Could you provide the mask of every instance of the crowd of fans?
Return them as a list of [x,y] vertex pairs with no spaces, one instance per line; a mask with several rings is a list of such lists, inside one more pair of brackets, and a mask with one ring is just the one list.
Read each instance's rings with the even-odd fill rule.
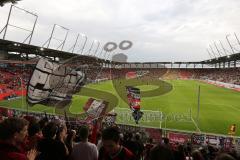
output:
[[198,69],[169,69],[165,68],[155,69],[142,69],[138,68],[140,69],[103,69],[99,77],[100,78],[107,80],[112,79],[126,78],[127,73],[134,72],[146,72],[148,73],[141,78],[152,80],[150,79],[157,79],[161,78],[166,79],[195,79],[206,80],[210,80],[228,83],[233,84],[240,85],[240,68],[228,68],[214,69],[216,68],[210,69],[204,69],[206,68]]
[[29,116],[23,116],[17,117],[6,118],[0,122],[0,159],[3,160],[214,160],[212,159],[221,160],[231,160],[240,159],[235,149],[225,150],[209,145],[194,147],[191,143],[187,142],[183,144],[173,143],[175,144],[170,144],[168,138],[163,138],[161,142],[155,142],[150,136],[145,142],[138,132],[123,131],[116,125],[109,127],[105,127],[99,130],[96,141],[92,141],[91,137],[92,131],[91,127],[86,125],[76,126],[71,126],[61,118],[50,118],[46,116],[39,117]]
[[[109,127],[99,130],[97,141],[91,140],[92,131],[89,126],[81,125],[83,126],[75,125],[73,126],[65,124],[64,118],[60,117],[56,118],[55,117],[39,116],[33,115],[31,116],[26,116],[7,118],[0,120],[0,160],[159,160],[214,160],[229,160],[240,159],[235,149],[229,149],[227,152],[223,149],[208,145],[195,148],[190,143],[182,144],[170,144],[168,138],[163,138],[162,142],[155,142],[151,137],[145,142],[139,133],[134,133],[126,131],[120,131],[117,126]],[[172,78],[201,79],[206,79],[236,84],[240,85],[240,68],[230,69],[168,69],[164,68],[160,69],[105,69],[96,70],[87,70],[88,80],[103,79],[110,80],[108,79],[126,78],[127,73],[132,72],[140,73],[144,73],[144,78],[152,79],[164,77]],[[27,68],[14,66],[0,67],[0,94],[11,93],[9,96],[15,96],[15,91],[20,90],[26,87],[33,69],[32,67]]]
[[240,85],[240,68],[227,68],[225,69],[200,69],[196,70],[194,76],[193,74],[193,78],[198,79],[207,79],[217,81],[228,83],[239,85]]
[[205,69],[207,68],[203,68],[201,69],[169,69],[165,76],[164,77],[164,78],[169,79],[193,79],[210,80],[228,83],[233,84],[240,85],[240,68],[223,68],[219,69],[211,68]]
[[[92,66],[85,67],[84,73],[85,72],[87,76],[87,83],[90,83],[98,81],[114,79],[125,78],[128,73],[133,72],[137,74],[140,72],[144,72],[148,73],[141,77],[147,79],[157,79],[161,78],[166,79],[193,79],[210,80],[224,82],[232,84],[240,85],[240,68],[223,68],[219,69],[211,68],[213,69],[208,68],[208,69],[204,68],[198,69],[176,69],[158,68],[160,69],[152,68],[153,69],[145,68],[103,68],[100,66],[95,66],[91,65]],[[25,94],[26,87],[34,68],[35,65],[23,66],[16,64],[6,64],[8,65],[0,68],[0,95],[4,93],[9,93],[5,97],[5,99],[11,97],[15,97],[22,94]],[[24,93],[20,92],[23,88]]]
[[0,80],[0,84],[6,84],[8,89],[14,89],[16,90],[21,89],[22,85],[21,87],[22,84],[24,88],[27,84],[33,69],[25,67],[21,69],[21,67],[18,67],[12,66],[10,67],[4,68],[0,68],[0,75],[1,79]]
[[0,67],[0,99],[6,99],[18,96],[19,95],[25,94],[25,91],[32,72],[32,67],[22,67],[9,65],[9,66],[4,67]]

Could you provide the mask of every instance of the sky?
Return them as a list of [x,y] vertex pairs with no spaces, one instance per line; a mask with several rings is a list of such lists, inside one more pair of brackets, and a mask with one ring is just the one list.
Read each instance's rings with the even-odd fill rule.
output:
[[[132,48],[125,50],[116,49],[113,54],[120,53],[124,53],[130,62],[159,62],[168,61],[172,62],[181,61],[197,61],[209,59],[210,57],[206,50],[207,48],[211,51],[209,45],[211,45],[215,54],[217,51],[214,41],[222,54],[220,40],[227,51],[227,55],[232,53],[225,37],[228,35],[229,40],[236,50],[240,50],[240,44],[237,43],[234,33],[240,38],[240,0],[140,0],[37,0],[21,0],[16,6],[23,8],[38,15],[37,23],[33,35],[31,44],[41,46],[47,41],[50,36],[53,25],[57,24],[69,29],[68,36],[63,50],[70,51],[78,34],[85,34],[88,39],[85,49],[90,48],[92,41],[96,40],[100,42],[100,48],[107,42],[115,42],[118,44],[124,40],[130,40],[133,44]],[[33,26],[35,18],[31,15],[14,8],[10,20],[10,24],[31,30]],[[6,39],[22,42],[28,36],[29,32],[9,26]],[[64,38],[67,31],[57,26],[53,36],[55,39],[51,41],[50,48],[57,48]],[[10,4],[0,7],[0,30],[3,28],[7,20]],[[85,38],[80,36],[74,52],[78,52],[81,48]],[[98,42],[95,41],[93,46],[93,50],[97,49]],[[4,34],[0,34],[1,39]]]

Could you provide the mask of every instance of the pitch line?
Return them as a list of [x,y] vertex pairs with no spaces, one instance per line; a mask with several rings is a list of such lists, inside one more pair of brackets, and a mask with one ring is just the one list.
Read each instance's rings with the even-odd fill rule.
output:
[[194,119],[191,117],[192,121],[199,132],[201,132],[201,131]]

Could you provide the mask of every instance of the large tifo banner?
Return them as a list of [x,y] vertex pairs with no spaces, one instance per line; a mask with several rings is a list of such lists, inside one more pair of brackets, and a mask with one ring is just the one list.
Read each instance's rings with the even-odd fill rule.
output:
[[96,119],[103,118],[103,117],[105,114],[108,106],[108,102],[101,100],[97,100],[93,98],[89,98],[84,107],[85,108],[83,108],[87,115],[86,119],[84,120],[88,122],[93,120]]
[[138,122],[141,118],[143,114],[144,113],[140,111],[140,101],[141,103],[140,94],[140,89],[130,86],[126,86],[127,94],[127,96],[130,108],[132,111],[132,115],[137,125],[138,123]]
[[84,85],[85,79],[85,75],[82,71],[76,70],[70,65],[66,64],[62,64],[60,65],[56,63],[50,61],[46,59],[40,59],[37,64],[35,69],[29,82],[27,92],[27,100],[28,104],[32,105],[37,104],[43,104],[49,106],[59,107],[59,108],[63,107],[67,105],[71,102],[72,96],[74,93],[78,92],[83,85]]

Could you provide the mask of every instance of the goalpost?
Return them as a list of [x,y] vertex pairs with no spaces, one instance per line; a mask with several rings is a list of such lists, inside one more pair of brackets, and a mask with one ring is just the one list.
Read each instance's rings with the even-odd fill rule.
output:
[[[149,123],[158,121],[159,123],[159,128],[162,128],[163,114],[161,111],[145,110],[140,110],[144,113],[141,119],[140,118],[140,122]],[[132,111],[128,108],[123,108],[117,107],[115,108],[114,109],[114,110],[117,114],[117,121],[120,123],[129,124],[134,122],[134,120],[132,116]]]
[[[192,111],[190,107],[189,110],[187,112],[183,113],[172,113],[174,112],[169,113],[165,113],[159,110],[160,111],[146,110],[140,110],[144,113],[140,121],[140,126],[149,126],[153,127],[152,123],[159,123],[159,126],[156,128],[165,129],[166,131],[167,127],[167,121],[181,122],[188,122],[193,123],[197,130],[200,131],[199,127],[198,126],[192,116]],[[130,109],[128,108],[123,108],[117,107],[113,109],[117,114],[117,123],[124,124],[132,124],[135,122],[132,116],[132,113]],[[156,127],[156,126],[157,125],[153,126]]]

